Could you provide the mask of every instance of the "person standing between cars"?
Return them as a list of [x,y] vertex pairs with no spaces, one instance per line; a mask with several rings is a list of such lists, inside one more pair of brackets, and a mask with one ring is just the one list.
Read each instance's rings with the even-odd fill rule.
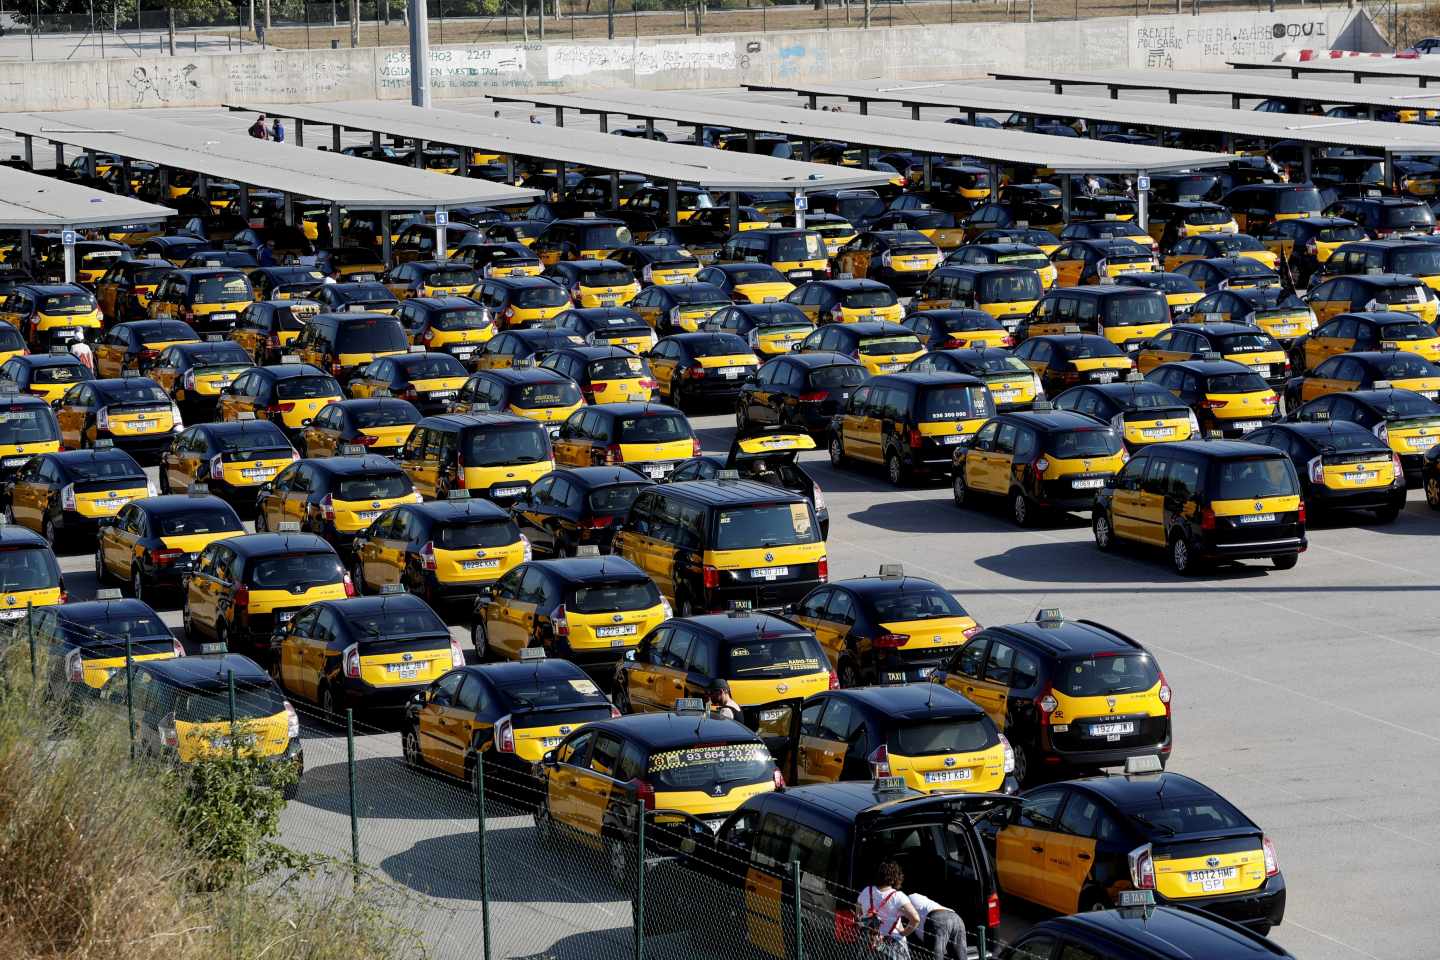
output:
[[264,140],[269,139],[269,132],[265,124],[266,118],[264,114],[260,114],[248,130],[250,136],[256,139]]
[[728,682],[722,678],[712,681],[708,690],[708,702],[709,712],[712,717],[719,719],[727,719],[741,722],[743,718],[742,709],[731,696]]
[[917,945],[928,951],[934,960],[967,960],[967,944],[964,923],[955,911],[920,893],[912,893],[907,895],[920,919],[911,936]]
[[83,339],[83,337],[77,336],[70,344],[69,352],[77,358],[85,366],[93,373],[94,371],[94,358],[93,351]]
[[908,960],[910,955],[906,937],[918,928],[919,916],[909,897],[899,889],[903,881],[903,872],[897,862],[886,859],[878,865],[873,884],[862,890],[857,899],[857,914],[865,933],[870,951],[888,960]]
[[536,125],[542,125],[542,121],[538,117],[538,116],[533,113],[529,115],[529,123]]
[[285,130],[282,121],[280,117],[276,117],[273,122],[273,126],[271,132],[271,138],[274,142],[281,143],[285,143]]

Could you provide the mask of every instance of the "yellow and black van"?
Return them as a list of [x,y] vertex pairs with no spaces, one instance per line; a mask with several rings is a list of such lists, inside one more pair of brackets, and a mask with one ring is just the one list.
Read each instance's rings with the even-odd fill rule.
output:
[[149,314],[152,319],[171,319],[184,321],[201,333],[227,333],[240,315],[254,300],[253,288],[246,274],[240,269],[208,267],[176,269],[163,277],[150,300]]
[[1293,569],[1306,546],[1306,512],[1300,482],[1288,455],[1273,447],[1244,442],[1213,440],[1151,445],[1138,451],[1128,464],[1097,494],[1092,520],[1096,546],[1108,552],[1124,541],[1166,548],[1177,574],[1195,574],[1211,563],[1244,559],[1270,559],[1277,569]]
[[544,425],[532,419],[511,414],[452,414],[425,418],[417,423],[395,460],[410,478],[416,491],[425,498],[444,499],[449,491],[463,489],[506,506],[527,493],[533,483],[553,470],[555,465],[549,435]]
[[94,294],[77,284],[22,284],[13,288],[0,303],[0,322],[6,322],[21,332],[33,350],[42,350],[77,339],[95,339],[102,327],[102,314]]
[[552,220],[535,240],[530,249],[548,266],[562,260],[603,260],[611,253],[632,243],[633,239],[630,229],[620,220],[589,216],[581,218]]
[[956,449],[966,444],[995,411],[988,388],[978,378],[960,373],[904,372],[873,377],[858,387],[834,419],[829,444],[831,463],[838,468],[850,459],[884,466],[889,480],[896,485],[906,484],[916,476],[948,469]]
[[730,236],[720,248],[715,258],[717,263],[769,263],[791,282],[800,283],[814,279],[825,279],[831,276],[828,251],[825,241],[815,232],[803,229],[774,227],[770,229],[741,231]]
[[377,358],[408,353],[409,341],[399,320],[386,314],[362,313],[322,313],[309,317],[293,346],[301,361],[328,372],[342,383],[346,383],[359,369]]
[[1257,183],[1235,187],[1221,198],[1220,203],[1230,210],[1239,230],[1253,235],[1278,221],[1318,216],[1326,206],[1321,194],[1313,184]]
[[249,353],[236,342],[212,340],[198,343],[178,343],[163,349],[147,371],[149,377],[167,393],[180,410],[182,419],[193,423],[214,420],[219,413],[219,402],[222,391],[255,365]]
[[729,608],[777,609],[800,599],[814,587],[828,580],[828,558],[812,505],[804,496],[754,481],[723,479],[657,485],[640,493],[616,535],[612,551],[636,564],[652,578],[682,616]]
[[1017,339],[1075,332],[1069,328],[1078,327],[1080,333],[1100,335],[1131,354],[1144,342],[1171,326],[1171,313],[1164,294],[1157,290],[1111,284],[1097,287],[1057,287],[1045,295],[1031,315],[1017,330]]
[[306,321],[320,311],[320,304],[312,299],[259,300],[243,309],[228,337],[247,351],[258,365],[277,364],[299,336]]
[[999,321],[1008,330],[1013,330],[1034,310],[1044,294],[1045,287],[1038,272],[1029,266],[993,264],[946,264],[933,271],[926,279],[912,302],[911,309],[917,311],[961,309],[974,309],[983,311]]
[[7,522],[21,525],[43,535],[48,544],[56,544],[58,537],[93,535],[102,518],[112,517],[126,504],[133,500],[156,495],[155,487],[138,463],[125,451],[112,448],[108,442],[100,441],[97,449],[68,451],[35,455],[20,466],[8,487]]

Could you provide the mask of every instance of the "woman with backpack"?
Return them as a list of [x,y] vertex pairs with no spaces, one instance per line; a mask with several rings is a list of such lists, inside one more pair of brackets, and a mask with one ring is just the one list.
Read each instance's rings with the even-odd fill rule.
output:
[[903,882],[903,873],[897,862],[886,859],[878,865],[874,882],[860,892],[857,902],[857,915],[864,930],[871,951],[886,960],[908,960],[910,955],[906,937],[918,927],[920,921],[918,913],[907,895],[898,888]]

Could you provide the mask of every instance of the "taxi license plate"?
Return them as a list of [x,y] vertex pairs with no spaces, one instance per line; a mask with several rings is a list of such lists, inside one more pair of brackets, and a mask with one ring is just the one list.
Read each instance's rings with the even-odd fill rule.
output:
[[1238,867],[1188,871],[1186,871],[1188,881],[1193,884],[1199,884],[1204,892],[1218,891],[1223,890],[1226,881],[1234,879],[1238,876]]
[[738,367],[728,367],[720,368],[719,372],[727,379],[737,379],[745,368],[736,366]]
[[222,313],[216,313],[211,315],[213,320],[236,320],[237,314],[233,312],[224,312]]
[[286,611],[281,611],[277,613],[277,620],[281,623],[289,622],[295,615],[295,610],[288,610]]
[[643,465],[644,472],[651,477],[658,478],[664,477],[670,469],[670,465],[662,463],[648,463]]
[[15,620],[24,617],[27,612],[23,609],[16,609],[12,610],[6,610],[0,611],[0,620]]
[[763,579],[768,581],[772,581],[782,576],[788,576],[790,572],[788,566],[775,566],[777,567],[756,568],[751,571],[752,579]]
[[249,468],[240,470],[242,477],[246,479],[268,479],[274,476],[277,470],[268,468]]
[[[1408,438],[1408,444],[1411,448],[1427,450],[1438,442],[1440,442],[1440,437],[1434,437],[1427,436],[1423,437],[1414,437]],[[5,462],[9,465],[9,459]]]
[[505,275],[512,276],[512,277],[525,276],[526,272],[525,268],[511,268],[505,272]]
[[563,738],[558,736],[554,737],[547,737],[541,738],[541,747],[546,750],[551,749],[559,745]]
[[558,437],[561,428],[561,424],[546,424],[545,427],[547,433],[552,440]]
[[453,397],[457,395],[457,390],[441,390],[439,391],[431,391],[428,396],[432,399],[441,399]]
[[1019,389],[1011,389],[1009,390],[1001,390],[994,393],[994,399],[998,402],[1007,402],[1012,401],[1019,396]]
[[1143,428],[1141,431],[1142,437],[1149,439],[1155,439],[1173,436],[1174,432],[1174,428]]
[[615,626],[597,627],[595,630],[596,637],[603,638],[634,635],[637,630],[637,626],[633,624],[625,624]]
[[1097,489],[1103,486],[1103,478],[1086,478],[1084,479],[1076,479],[1071,482],[1072,489]]
[[813,276],[813,271],[809,270],[796,270],[790,272],[789,276],[795,278],[809,278]]
[[925,260],[921,258],[913,258],[900,261],[903,265],[910,268],[924,268],[927,264]]
[[380,515],[381,511],[377,510],[367,510],[365,511],[357,511],[356,514],[357,519],[366,521],[374,519]]
[[1263,377],[1270,377],[1272,368],[1270,364],[1258,364],[1251,367],[1255,373]]
[[3,460],[3,465],[7,467],[12,467],[21,465],[27,462],[31,458],[27,456],[20,456],[16,457],[8,457]]
[[954,435],[948,435],[941,438],[944,445],[959,445],[964,439],[963,435],[956,434]]
[[1265,522],[1273,522],[1276,518],[1276,514],[1272,513],[1262,513],[1253,515],[1241,516],[1238,521],[1242,524],[1249,524]]
[[106,499],[95,501],[95,506],[101,509],[112,510],[117,510],[129,501],[125,498],[114,498],[112,499]]
[[1429,399],[1434,400],[1440,397],[1440,391],[1417,391],[1423,396]]
[[904,364],[900,363],[888,363],[879,365],[880,372],[889,373],[896,372],[904,368]]
[[473,355],[476,348],[472,347],[461,347],[453,349],[453,355],[459,358],[469,357]]
[[924,774],[925,783],[941,783],[962,782],[971,780],[973,776],[973,771],[969,769],[954,769],[950,770],[929,771]]
[[422,664],[411,662],[413,663],[386,664],[387,672],[395,674],[401,679],[418,679],[419,669]]
[[1285,323],[1283,324],[1275,324],[1271,327],[1275,334],[1284,335],[1292,334],[1298,332],[1299,325],[1292,323]]
[[597,298],[602,305],[613,305],[618,302],[619,298],[618,294],[601,294]]
[[1091,378],[1094,382],[1105,383],[1113,382],[1118,376],[1118,371],[1111,370],[1095,371],[1091,374]]
[[1373,480],[1378,477],[1378,471],[1356,471],[1342,474],[1343,479],[1350,482],[1361,482]]
[[498,568],[500,561],[497,557],[496,559],[471,560],[461,561],[461,570],[470,570],[491,569]]
[[523,493],[525,489],[523,486],[516,486],[514,487],[501,487],[492,489],[492,495],[497,496],[514,496]]
[[1116,736],[1135,733],[1135,727],[1133,722],[1118,722],[1112,723],[1090,724],[1089,731],[1090,736]]
[[1261,425],[1261,421],[1239,421],[1231,425],[1236,429],[1242,431],[1248,431],[1258,429]]

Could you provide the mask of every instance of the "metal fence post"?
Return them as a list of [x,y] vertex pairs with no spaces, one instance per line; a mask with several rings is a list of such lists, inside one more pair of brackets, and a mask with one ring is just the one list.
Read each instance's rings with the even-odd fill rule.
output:
[[982,924],[977,927],[977,948],[979,960],[987,960],[988,955],[987,950],[987,930],[986,925]]
[[27,630],[32,683],[37,682],[38,677],[37,654],[33,622],[33,603],[27,603]]
[[233,668],[227,671],[227,688],[230,731],[230,740],[232,751],[232,758],[238,760],[238,736],[236,728],[237,717],[236,704],[236,689]]
[[126,701],[128,730],[129,734],[131,759],[134,759],[135,747],[135,736],[136,732],[133,705],[133,644],[130,633],[125,634]]
[[645,809],[643,804],[637,804],[636,839],[636,872],[634,930],[634,960],[644,960],[645,952],[645,834]]
[[804,960],[803,921],[803,906],[801,896],[801,866],[799,860],[792,860],[790,864],[793,892],[794,956],[797,960]]
[[475,761],[474,781],[477,809],[478,868],[482,919],[482,940],[483,960],[491,960],[491,934],[488,895],[488,885],[485,812],[486,807],[483,753]]
[[360,858],[357,799],[355,746],[352,708],[346,708],[347,763],[352,862],[352,882],[358,885]]

